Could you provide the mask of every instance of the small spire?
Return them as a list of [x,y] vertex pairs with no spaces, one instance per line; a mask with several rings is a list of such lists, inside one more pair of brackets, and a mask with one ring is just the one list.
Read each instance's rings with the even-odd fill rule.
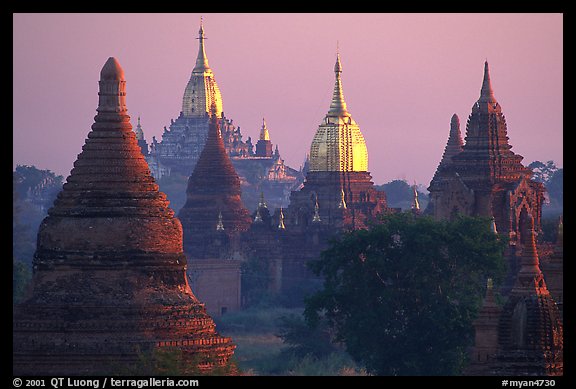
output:
[[126,95],[125,88],[126,84],[124,72],[118,61],[113,57],[109,57],[100,72],[99,91],[99,99],[97,111],[99,112],[118,113],[127,111],[126,102]]
[[144,134],[142,129],[140,120],[140,116],[138,116],[137,125],[134,131],[136,135],[136,139],[139,140],[144,140]]
[[262,126],[259,139],[269,141],[270,139],[269,132],[266,125],[265,119],[263,118],[262,122]]
[[260,207],[258,207],[256,213],[254,220],[254,223],[262,223],[263,221],[260,211]]
[[338,207],[340,209],[347,209],[347,206],[345,200],[345,194],[343,188],[341,188],[341,196],[340,201]]
[[563,218],[564,217],[560,216],[558,226],[557,236],[556,245],[559,246],[563,246]]
[[218,221],[216,228],[217,231],[224,231],[224,228],[222,214],[219,210]]
[[495,234],[497,235],[498,233],[496,224],[494,216],[492,216],[491,221],[491,231]]
[[486,293],[483,305],[484,307],[491,306],[496,306],[496,302],[494,292],[493,280],[492,278],[488,278],[486,284]]
[[282,206],[280,209],[279,220],[278,229],[283,230],[285,229],[284,220],[284,216]]
[[258,208],[267,208],[267,205],[264,198],[264,194],[263,191],[261,191],[260,196],[259,205],[258,203]]
[[321,219],[319,213],[318,197],[316,194],[315,205],[315,210],[312,222],[315,223],[321,222]]
[[339,53],[337,53],[337,57],[336,62],[334,67],[335,77],[335,83],[332,101],[329,110],[328,114],[336,114],[340,116],[349,116],[346,103],[344,99],[343,90],[341,80],[342,67]]
[[481,90],[481,94],[478,102],[483,102],[496,103],[496,99],[495,99],[491,84],[488,63],[486,59],[484,66],[484,76]]
[[417,188],[417,187],[415,183],[412,187],[413,193],[413,200],[412,207],[411,207],[413,211],[418,212],[420,211],[420,204],[419,204]]
[[199,49],[195,67],[194,66],[193,72],[202,72],[210,70],[207,57],[205,52],[204,41],[206,39],[204,35],[203,20],[201,16],[200,28],[198,35],[199,45]]
[[532,215],[528,214],[525,221],[525,226],[524,230],[527,235],[525,239],[525,244],[522,252],[521,267],[519,271],[519,275],[526,276],[537,276],[541,275],[541,271],[539,267],[539,260],[535,242],[534,219]]

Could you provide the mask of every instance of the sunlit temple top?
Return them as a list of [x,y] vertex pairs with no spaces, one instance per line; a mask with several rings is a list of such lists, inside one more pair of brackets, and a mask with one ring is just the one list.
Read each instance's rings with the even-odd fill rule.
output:
[[265,119],[263,117],[262,123],[262,127],[260,133],[259,139],[262,140],[270,140],[270,137],[269,132],[267,128]]
[[189,81],[184,92],[182,108],[182,115],[186,117],[202,117],[212,114],[211,107],[214,103],[216,107],[216,116],[220,117],[223,109],[222,104],[222,99],[220,91],[208,62],[204,44],[205,37],[202,19],[198,34],[199,46],[197,59]]
[[335,82],[333,95],[329,110],[316,132],[311,146],[310,157],[310,171],[368,171],[368,154],[364,138],[357,124],[352,118],[348,111],[344,97],[341,79],[342,67],[339,53],[337,53],[334,69],[335,75]]

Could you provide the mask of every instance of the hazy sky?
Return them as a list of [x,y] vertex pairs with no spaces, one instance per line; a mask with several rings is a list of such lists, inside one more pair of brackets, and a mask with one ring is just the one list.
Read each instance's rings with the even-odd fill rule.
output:
[[[208,14],[203,14],[208,59],[222,94],[225,115],[239,125],[245,138],[257,139],[263,116],[265,117],[273,144],[277,144],[286,163],[296,169],[302,164],[315,132],[329,108],[334,82],[334,66],[337,41],[343,66],[342,80],[347,107],[366,138],[369,155],[369,169],[377,185],[397,178],[428,185],[441,158],[448,135],[451,115],[459,114],[463,136],[472,105],[479,97],[485,59],[489,62],[493,89],[506,117],[512,151],[523,156],[525,165],[535,160],[554,160],[558,166],[563,166],[563,14],[365,14],[361,13],[315,14]],[[126,73],[128,111],[135,126],[139,114],[147,142],[154,136],[160,141],[164,126],[179,115],[183,93],[197,56],[200,14],[13,14],[13,164],[29,164],[67,177],[83,145],[96,113],[99,72],[109,56],[116,56]]]

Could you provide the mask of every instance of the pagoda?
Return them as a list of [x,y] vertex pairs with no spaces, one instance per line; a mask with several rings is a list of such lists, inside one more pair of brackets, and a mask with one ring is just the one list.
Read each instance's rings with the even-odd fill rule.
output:
[[352,229],[365,228],[369,220],[373,220],[377,214],[387,211],[385,192],[375,190],[368,168],[368,154],[365,141],[358,125],[348,111],[343,92],[341,76],[342,68],[339,52],[334,64],[335,80],[332,100],[328,111],[316,132],[311,145],[309,167],[302,189],[291,193],[290,204],[286,213],[286,223],[303,227],[311,223],[316,202],[319,204],[319,214],[323,224],[340,229]]
[[[476,335],[476,349],[483,345],[486,352],[482,358],[473,359],[475,367],[471,373],[479,375],[524,376],[554,376],[563,375],[563,325],[560,311],[546,284],[542,273],[535,241],[534,221],[532,215],[528,214],[523,219],[524,247],[515,283],[504,305],[500,308],[496,308],[493,302],[484,305],[479,318],[475,323]],[[488,319],[486,315],[489,309],[493,314]],[[481,329],[489,327],[489,331]]]
[[541,212],[545,189],[542,184],[531,179],[532,171],[520,163],[523,157],[511,151],[512,146],[508,142],[506,121],[500,105],[495,98],[491,83],[488,61],[484,65],[484,76],[479,98],[474,104],[467,122],[465,142],[463,146],[459,136],[458,123],[453,115],[450,136],[442,159],[428,189],[430,193],[430,201],[426,212],[439,219],[450,219],[459,214],[494,218],[498,232],[510,238],[511,245],[521,241],[521,215],[530,214],[534,219],[536,232],[540,231]]
[[109,57],[100,74],[98,109],[91,130],[66,182],[39,229],[36,250],[33,261],[33,289],[24,302],[14,307],[13,328],[13,375],[78,375],[127,374],[136,371],[144,358],[150,357],[157,350],[169,350],[204,371],[228,365],[235,347],[230,338],[220,336],[204,306],[192,293],[186,278],[187,263],[182,244],[182,227],[151,175],[132,128],[126,105],[126,83],[123,70],[115,58]]
[[207,141],[193,172],[189,177],[187,191],[187,201],[180,211],[178,216],[182,223],[184,234],[184,249],[189,258],[220,258],[228,256],[237,246],[240,233],[247,230],[251,223],[251,218],[241,199],[241,191],[240,180],[225,149],[216,116],[212,114]]

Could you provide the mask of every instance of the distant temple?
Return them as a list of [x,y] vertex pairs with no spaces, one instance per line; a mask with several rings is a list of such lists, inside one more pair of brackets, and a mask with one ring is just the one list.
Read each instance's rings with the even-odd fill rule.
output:
[[563,375],[563,320],[558,306],[547,286],[541,269],[535,242],[534,221],[532,216],[528,215],[523,221],[524,248],[514,285],[502,307],[496,304],[491,283],[487,289],[487,295],[479,315],[474,324],[476,333],[475,346],[472,352],[471,363],[467,371],[467,375],[532,376],[552,376]]
[[[492,90],[488,62],[485,62],[483,80],[479,99],[475,102],[467,122],[465,143],[461,138],[459,118],[455,113],[452,117],[449,137],[441,160],[429,187],[430,201],[424,213],[439,219],[451,219],[460,215],[490,217],[492,232],[508,239],[509,244],[504,254],[508,269],[507,277],[499,292],[505,300],[504,306],[497,305],[491,281],[487,285],[486,297],[475,323],[475,343],[471,355],[471,363],[464,374],[471,375],[542,376],[563,374],[563,329],[561,304],[563,296],[562,273],[562,249],[557,247],[550,259],[541,267],[536,246],[536,236],[541,230],[541,219],[545,188],[542,184],[533,180],[531,170],[520,163],[523,157],[512,152],[508,141],[506,120]],[[545,279],[550,280],[551,290],[547,288]],[[563,240],[559,232],[560,248]]]
[[448,219],[458,214],[477,216],[494,217],[498,232],[509,237],[513,243],[521,239],[521,226],[525,217],[529,214],[534,218],[536,231],[540,231],[540,222],[545,189],[542,184],[531,179],[532,171],[520,163],[523,157],[511,151],[512,146],[508,144],[506,120],[492,90],[488,65],[486,61],[484,68],[484,78],[479,99],[473,106],[467,123],[465,144],[461,140],[458,116],[452,116],[450,134],[443,157],[429,186],[430,200],[426,212],[440,219]]
[[303,187],[291,192],[289,206],[271,212],[262,195],[258,208],[253,214],[252,228],[244,235],[244,255],[248,258],[259,258],[268,264],[269,288],[274,291],[288,291],[310,286],[314,278],[307,267],[307,261],[319,258],[320,252],[327,248],[330,239],[345,231],[366,228],[370,221],[377,221],[378,215],[388,212],[385,193],[375,189],[368,168],[368,155],[365,142],[359,127],[348,112],[342,89],[341,76],[342,68],[339,53],[335,65],[335,86],[329,110],[316,132],[310,150],[310,156]]
[[216,116],[225,149],[241,179],[242,195],[248,207],[255,210],[259,193],[263,191],[271,203],[281,206],[287,204],[290,191],[299,186],[303,179],[302,173],[285,165],[276,146],[275,153],[265,121],[259,139],[255,146],[256,152],[250,137],[244,142],[240,127],[235,126],[232,119],[228,119],[224,114],[222,97],[213,72],[209,65],[205,50],[205,38],[202,22],[199,31],[199,49],[196,63],[184,92],[180,114],[176,120],[172,120],[169,128],[165,128],[160,142],[153,138],[147,160],[153,176],[158,180],[163,176],[177,173],[188,176],[192,173],[203,149],[208,135],[210,117]]
[[181,223],[168,206],[166,195],[158,190],[131,126],[126,105],[126,83],[123,70],[115,58],[110,57],[100,72],[98,113],[84,145],[64,186],[40,227],[33,263],[33,289],[24,301],[13,309],[13,375],[104,375],[127,374],[144,369],[140,364],[156,350],[176,350],[181,358],[205,371],[228,365],[235,347],[230,338],[220,336],[204,306],[191,291],[186,276],[187,261],[183,252]]

